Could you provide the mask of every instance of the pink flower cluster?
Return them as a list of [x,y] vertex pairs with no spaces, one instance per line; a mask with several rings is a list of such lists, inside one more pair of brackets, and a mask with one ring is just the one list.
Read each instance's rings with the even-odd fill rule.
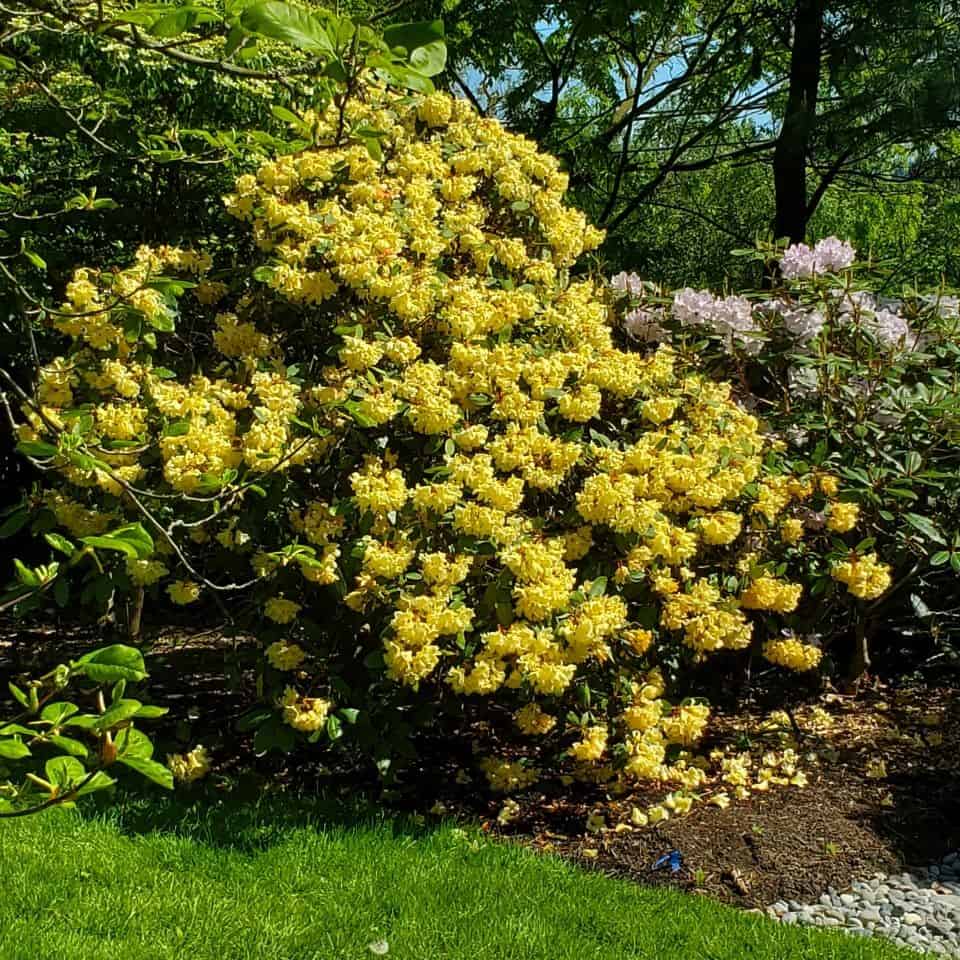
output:
[[816,274],[835,273],[849,267],[856,258],[856,251],[850,244],[835,237],[829,237],[819,241],[812,249],[806,243],[791,244],[785,251],[779,263],[780,271],[783,278],[789,280],[808,278]]
[[610,284],[613,290],[622,295],[628,295],[636,297],[640,297],[645,291],[645,286],[644,281],[635,273],[622,271],[610,278]]
[[731,296],[723,298],[716,297],[707,291],[695,291],[689,287],[675,293],[671,315],[684,326],[705,326],[724,336],[729,346],[733,339],[740,341],[749,349],[753,346],[759,347],[759,341],[755,336],[759,331],[750,302],[745,297]]

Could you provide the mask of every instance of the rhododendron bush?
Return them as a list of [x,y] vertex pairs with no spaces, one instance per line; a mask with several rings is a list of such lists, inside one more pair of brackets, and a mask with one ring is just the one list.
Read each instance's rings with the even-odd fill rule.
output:
[[[365,145],[338,141],[339,111],[307,116],[319,146],[274,159],[240,180],[225,201],[228,213],[250,224],[262,261],[237,272],[208,252],[144,247],[124,271],[78,270],[52,323],[71,338],[71,349],[42,368],[36,393],[22,403],[21,449],[47,472],[33,501],[40,523],[73,556],[52,575],[93,605],[145,588],[153,603],[218,601],[261,640],[260,707],[245,718],[263,748],[344,736],[388,764],[417,726],[447,728],[492,703],[520,737],[539,739],[541,764],[678,785],[680,798],[703,782],[711,762],[692,759],[710,718],[705,703],[670,699],[689,666],[718,655],[761,654],[784,671],[812,671],[824,652],[790,631],[794,616],[812,603],[845,605],[884,593],[890,574],[874,552],[854,550],[856,513],[841,501],[837,477],[826,470],[781,471],[777,448],[724,384],[695,371],[667,346],[645,352],[619,347],[607,288],[577,264],[603,237],[563,201],[567,178],[553,158],[447,95],[399,96],[368,83],[346,106],[348,125],[373,131]],[[522,787],[537,776],[533,766],[488,756],[482,766],[495,789]],[[714,757],[728,784],[747,790],[746,760]],[[766,770],[775,783],[797,777],[789,756]],[[196,319],[189,351],[177,332],[178,312]],[[809,523],[815,513],[828,515],[828,530]]]

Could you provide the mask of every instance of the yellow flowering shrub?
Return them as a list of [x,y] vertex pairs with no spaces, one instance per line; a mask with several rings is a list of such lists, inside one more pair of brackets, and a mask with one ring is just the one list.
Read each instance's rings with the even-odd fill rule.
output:
[[[240,178],[225,202],[228,213],[246,224],[263,261],[250,272],[215,271],[209,255],[177,248],[141,249],[126,271],[77,270],[53,325],[73,340],[69,351],[45,366],[20,433],[26,447],[49,472],[42,503],[52,525],[76,538],[102,538],[121,524],[138,523],[151,534],[156,556],[101,555],[114,588],[161,589],[177,604],[224,597],[235,615],[255,622],[266,651],[260,666],[274,737],[343,735],[345,722],[374,753],[408,738],[411,726],[493,699],[509,708],[510,726],[553,747],[555,761],[585,776],[671,781],[679,790],[648,816],[650,823],[685,812],[704,772],[690,753],[708,729],[708,706],[666,699],[667,678],[653,666],[669,650],[687,665],[719,652],[754,650],[791,671],[815,667],[820,651],[797,641],[771,640],[807,597],[801,571],[833,549],[835,578],[859,598],[885,590],[884,567],[873,557],[841,556],[808,517],[822,509],[831,533],[850,531],[856,517],[832,477],[781,476],[757,418],[737,404],[729,387],[683,366],[668,348],[644,354],[618,347],[602,285],[574,266],[603,236],[563,200],[568,179],[555,159],[446,94],[400,97],[368,83],[346,106],[347,127],[377,130],[375,147],[338,138],[338,110],[305,117],[319,145],[274,159]],[[482,765],[492,789],[504,791],[532,784],[538,772],[517,762],[488,757]],[[207,338],[195,364],[165,347],[183,310]],[[371,718],[410,704],[427,707],[375,734]],[[745,789],[750,778],[725,757],[724,782]]]

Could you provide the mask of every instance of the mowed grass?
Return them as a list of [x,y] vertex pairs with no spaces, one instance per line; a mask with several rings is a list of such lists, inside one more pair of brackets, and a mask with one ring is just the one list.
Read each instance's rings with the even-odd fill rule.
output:
[[181,960],[369,960],[386,947],[388,960],[611,960],[676,958],[686,960],[800,960],[881,960],[913,957],[881,942],[784,926],[719,905],[703,897],[638,887],[448,825],[429,828],[367,814],[349,814],[301,801],[266,800],[250,805],[134,800],[102,813],[52,810],[36,817],[0,821],[0,952],[1,960]]

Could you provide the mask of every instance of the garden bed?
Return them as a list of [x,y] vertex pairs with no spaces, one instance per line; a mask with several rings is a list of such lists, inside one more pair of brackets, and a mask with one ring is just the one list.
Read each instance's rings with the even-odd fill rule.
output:
[[[551,782],[514,796],[520,808],[507,825],[497,823],[504,801],[471,783],[458,784],[456,773],[469,763],[475,731],[456,744],[446,739],[395,788],[378,800],[429,817],[451,815],[481,822],[486,831],[540,851],[553,852],[588,867],[648,884],[670,884],[746,908],[784,900],[814,900],[830,886],[842,891],[853,879],[934,862],[960,845],[960,706],[952,690],[922,687],[888,688],[878,681],[855,698],[829,693],[793,712],[802,737],[798,745],[808,786],[773,788],[726,807],[695,806],[690,814],[653,827],[631,828],[631,810],[657,801],[664,791],[612,796],[596,784]],[[235,720],[251,702],[244,677],[228,678],[225,668],[234,643],[217,630],[195,631],[171,626],[150,636],[151,701],[171,706],[171,720],[156,727],[161,750],[202,741],[210,750],[218,776],[202,789],[252,791],[281,788],[375,793],[378,783],[372,773],[341,770],[299,756],[295,762],[281,755],[254,756],[249,738],[234,732]],[[82,653],[91,644],[92,630],[49,627],[18,628],[8,622],[0,627],[0,678],[48,668],[58,659]],[[760,716],[743,712],[717,718],[715,738],[759,738]],[[651,867],[661,855],[675,849],[683,856],[679,872]],[[607,828],[592,834],[585,829],[589,816],[602,812]],[[872,758],[885,758],[886,776],[869,776]]]

